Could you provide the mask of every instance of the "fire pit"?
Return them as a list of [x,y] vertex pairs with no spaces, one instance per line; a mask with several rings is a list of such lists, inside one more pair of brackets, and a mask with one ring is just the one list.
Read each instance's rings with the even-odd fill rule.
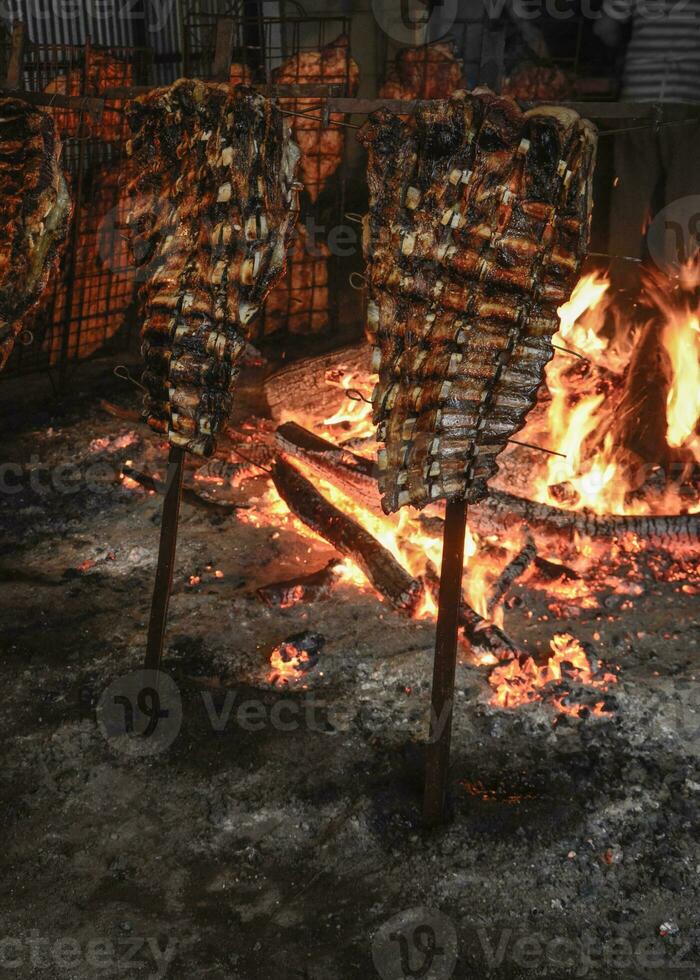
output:
[[[603,970],[616,948],[628,976],[656,961],[692,960],[699,707],[696,694],[697,482],[694,432],[681,439],[676,406],[687,406],[687,381],[643,323],[624,348],[604,278],[584,280],[574,300],[582,310],[556,341],[583,356],[557,355],[527,430],[517,438],[567,458],[514,444],[505,455],[494,494],[470,512],[448,810],[451,821],[438,836],[423,837],[419,814],[443,515],[438,508],[388,517],[378,509],[368,406],[372,380],[364,346],[331,352],[267,375],[258,361],[246,369],[238,413],[213,460],[187,470],[164,670],[175,679],[182,702],[173,746],[155,759],[122,756],[91,721],[106,687],[140,668],[155,560],[167,447],[141,426],[129,388],[102,367],[60,418],[29,412],[8,443],[9,457],[26,462],[5,474],[12,491],[1,499],[6,656],[4,718],[13,746],[6,756],[14,804],[34,820],[18,843],[23,879],[39,907],[54,876],[73,875],[82,902],[98,883],[105,922],[152,864],[128,801],[133,792],[150,802],[171,856],[158,870],[181,928],[201,937],[188,953],[188,965],[205,962],[229,928],[217,914],[223,890],[249,942],[237,963],[241,976],[253,975],[263,956],[267,976],[304,975],[306,955],[299,933],[314,923],[321,953],[348,974],[371,971],[372,940],[383,923],[405,908],[410,925],[423,907],[449,909],[463,964],[483,973],[503,943],[502,969],[522,969],[522,942],[540,943],[538,970],[557,969],[557,949],[568,942],[570,969]],[[641,384],[641,394],[660,402],[660,443],[622,411],[640,392],[644,346],[656,350],[657,385]],[[678,347],[698,342],[692,313],[681,324],[658,305],[656,340],[681,331]],[[58,834],[59,852],[35,851],[34,834]],[[329,881],[341,882],[344,897],[327,917]],[[109,845],[115,818],[124,828],[117,861]],[[572,415],[580,421],[581,443],[566,442]],[[320,653],[303,650],[309,636],[326,638]],[[161,929],[159,910],[143,911],[155,935]],[[105,794],[100,772],[123,773]]]

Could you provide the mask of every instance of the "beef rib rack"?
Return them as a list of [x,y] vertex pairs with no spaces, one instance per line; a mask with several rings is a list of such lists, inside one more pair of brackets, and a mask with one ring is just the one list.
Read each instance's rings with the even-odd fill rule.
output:
[[1,98],[0,103],[0,369],[6,364],[25,317],[42,295],[66,238],[71,214],[71,202],[66,183],[60,167],[61,146],[54,121],[50,115],[17,98]]
[[269,291],[284,272],[287,252],[298,213],[298,184],[295,177],[299,154],[278,105],[249,89],[182,79],[167,88],[155,90],[131,103],[128,114],[132,137],[127,147],[134,170],[127,186],[132,202],[129,218],[135,264],[142,270],[144,385],[147,390],[146,415],[151,427],[167,434],[171,445],[206,457],[214,451],[216,435],[230,413],[233,388],[252,323]]
[[357,137],[369,150],[368,177],[371,207],[365,219],[363,241],[369,290],[368,333],[375,347],[373,366],[380,376],[372,397],[379,441],[384,444],[378,458],[382,504],[388,514],[407,504],[419,507],[440,499],[477,502],[487,494],[487,482],[497,471],[497,457],[513,434],[523,426],[553,352],[551,338],[558,328],[557,308],[568,299],[578,277],[589,236],[596,130],[571,109],[545,105],[523,112],[513,100],[483,89],[420,105],[414,119],[407,122],[383,109],[370,117]]

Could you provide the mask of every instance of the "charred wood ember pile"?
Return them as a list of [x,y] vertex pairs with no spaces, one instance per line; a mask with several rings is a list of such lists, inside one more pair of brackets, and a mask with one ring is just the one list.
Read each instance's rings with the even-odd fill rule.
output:
[[2,98],[0,102],[0,324],[0,369],[6,363],[25,318],[41,297],[66,237],[71,210],[71,204],[66,182],[60,167],[61,143],[51,116],[18,99]]

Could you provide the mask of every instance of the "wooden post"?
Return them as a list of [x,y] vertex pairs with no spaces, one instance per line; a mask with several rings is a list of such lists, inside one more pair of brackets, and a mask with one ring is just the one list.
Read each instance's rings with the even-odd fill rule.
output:
[[[84,203],[84,192],[86,157],[85,109],[82,103],[78,116],[78,149],[77,164],[78,170],[75,182],[74,209],[68,248],[64,268],[66,287],[65,309],[62,324],[62,331],[58,369],[58,390],[61,394],[65,393],[68,377],[70,335],[73,318],[73,303],[76,289],[77,259],[80,242],[81,213]],[[80,92],[81,98],[85,98],[88,88],[88,82],[91,53],[91,39],[88,35],[84,47],[84,58],[81,73]],[[83,308],[80,308],[77,317],[78,331],[75,341],[76,360],[79,350]]]
[[213,79],[221,81],[228,81],[230,75],[235,29],[235,21],[231,18],[221,17],[216,20],[215,41],[215,49],[212,69]]
[[7,88],[14,90],[18,90],[23,88],[23,62],[25,38],[25,26],[23,22],[17,22],[13,25],[10,50],[7,69],[6,84]]
[[458,634],[467,514],[467,504],[463,501],[448,501],[446,506],[433,680],[430,734],[427,748],[423,813],[424,821],[429,827],[443,822],[448,779]]
[[492,25],[486,21],[483,29],[482,40],[481,60],[479,72],[479,84],[488,86],[496,93],[500,93],[503,82],[505,70],[504,66],[505,46],[505,28],[498,24]]
[[160,669],[175,560],[179,516],[186,450],[171,446],[170,451],[162,516],[159,552],[148,633],[147,648],[144,669],[156,671]]

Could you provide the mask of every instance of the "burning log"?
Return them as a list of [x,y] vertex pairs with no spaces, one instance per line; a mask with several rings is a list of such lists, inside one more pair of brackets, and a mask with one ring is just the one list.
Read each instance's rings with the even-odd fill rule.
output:
[[[223,516],[228,515],[241,506],[235,503],[214,501],[203,497],[191,488],[183,488],[182,493],[183,502],[215,514]],[[148,490],[162,494],[166,493],[166,484],[129,466],[124,466],[121,472]]]
[[559,581],[563,579],[569,581],[578,580],[582,577],[578,572],[565,565],[554,562],[536,555],[534,560],[534,564],[538,575],[541,580],[549,582]]
[[525,573],[536,558],[536,545],[528,529],[527,531],[525,544],[515,557],[505,567],[494,584],[488,599],[487,608],[490,615],[516,580]]
[[331,544],[342,554],[352,559],[364,572],[374,587],[398,609],[411,614],[421,599],[422,587],[371,534],[325,499],[315,488],[294,466],[282,459],[277,459],[272,471],[272,478],[278,492],[291,511],[310,528]]
[[365,377],[371,373],[371,348],[365,344],[348,347],[315,357],[304,358],[270,376],[264,384],[264,388],[268,406],[273,419],[279,423],[292,414],[299,415],[310,414],[315,416],[322,412],[332,415],[343,405],[347,396],[340,382],[344,376],[357,373]]
[[492,490],[486,500],[472,508],[470,515],[470,526],[480,534],[501,533],[506,529],[522,522],[527,523],[532,531],[542,535],[573,539],[576,533],[592,538],[608,539],[634,535],[659,548],[667,548],[677,545],[697,545],[700,540],[700,514],[663,515],[598,515],[588,510],[572,511],[533,501],[501,491]]
[[[520,651],[512,640],[496,625],[487,621],[470,606],[463,594],[459,614],[459,625],[462,630],[464,639],[472,646],[483,653],[490,654],[500,660],[508,660],[522,656]],[[439,592],[439,575],[433,563],[428,560],[423,581],[426,588],[437,603]]]
[[328,598],[338,577],[337,570],[341,563],[336,559],[332,559],[325,567],[311,574],[271,583],[257,589],[256,595],[267,605],[282,608],[289,608],[303,602],[319,601]]
[[343,491],[360,500],[366,505],[374,509],[379,508],[379,497],[376,480],[376,467],[374,462],[335,445],[316,435],[294,422],[288,422],[277,428],[276,441],[284,453],[301,459],[319,475],[328,478]]
[[[498,490],[491,490],[488,497],[470,509],[470,528],[482,535],[502,534],[503,530],[526,522],[535,538],[573,539],[576,533],[593,538],[609,539],[634,534],[659,548],[685,544],[697,544],[700,540],[700,514],[652,516],[638,515],[598,515],[587,510],[575,511],[544,504]],[[320,475],[376,511],[380,512],[379,494],[375,486],[376,468],[374,463],[315,435],[295,423],[287,423],[279,428],[277,438],[286,452],[302,460]],[[429,518],[437,534],[439,518]]]

